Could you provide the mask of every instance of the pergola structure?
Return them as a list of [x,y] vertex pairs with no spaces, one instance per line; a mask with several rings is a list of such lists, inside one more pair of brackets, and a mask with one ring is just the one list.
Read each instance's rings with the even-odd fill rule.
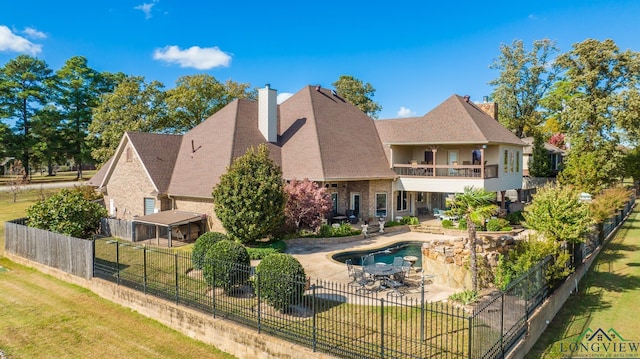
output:
[[[172,247],[172,232],[174,228],[187,225],[187,239],[190,234],[197,233],[203,227],[199,226],[196,228],[199,230],[193,233],[191,224],[201,222],[206,219],[206,214],[176,211],[163,211],[140,217],[134,217],[133,222],[148,225],[155,225],[156,229],[156,239],[158,246],[160,243],[160,234],[159,227],[167,227],[168,247]],[[180,230],[176,228],[177,234],[182,235]]]

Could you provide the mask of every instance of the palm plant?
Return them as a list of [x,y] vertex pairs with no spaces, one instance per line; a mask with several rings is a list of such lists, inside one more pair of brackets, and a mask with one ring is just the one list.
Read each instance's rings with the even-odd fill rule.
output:
[[477,264],[476,237],[477,225],[482,223],[496,213],[497,207],[491,202],[494,198],[494,194],[483,189],[471,187],[464,187],[464,192],[456,194],[454,198],[447,199],[447,203],[449,208],[448,215],[460,217],[466,220],[469,239],[470,261],[470,265],[472,284],[472,290],[476,291],[478,286],[477,282],[478,272]]

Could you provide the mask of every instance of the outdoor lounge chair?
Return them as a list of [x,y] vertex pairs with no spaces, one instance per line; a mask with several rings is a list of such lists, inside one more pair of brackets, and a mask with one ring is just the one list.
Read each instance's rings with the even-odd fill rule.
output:
[[367,290],[366,285],[371,282],[367,277],[366,279],[365,273],[361,270],[355,268],[352,263],[352,259],[347,259],[345,262],[347,266],[349,276],[353,280],[347,285],[352,286],[356,286],[358,287],[357,291]]

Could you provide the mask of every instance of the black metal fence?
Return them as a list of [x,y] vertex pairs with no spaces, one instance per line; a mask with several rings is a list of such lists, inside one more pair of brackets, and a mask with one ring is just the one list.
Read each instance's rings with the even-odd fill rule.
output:
[[424,299],[428,287],[423,278],[416,282],[403,297],[391,297],[375,292],[364,292],[348,284],[302,278],[291,279],[288,285],[305,287],[302,297],[287,299],[291,304],[282,310],[261,293],[273,279],[256,272],[255,267],[234,265],[228,274],[212,272],[207,279],[202,271],[193,269],[190,253],[181,252],[107,239],[97,239],[95,246],[94,276],[98,277],[194,308],[213,316],[231,320],[318,351],[345,358],[488,358],[499,357],[525,333],[527,316],[546,296],[544,274],[545,262],[537,266],[528,274],[517,280],[505,291],[474,310],[442,302],[426,303]]

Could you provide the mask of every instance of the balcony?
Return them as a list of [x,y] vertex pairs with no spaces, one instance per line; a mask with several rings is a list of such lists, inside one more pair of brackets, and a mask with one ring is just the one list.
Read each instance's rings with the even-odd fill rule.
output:
[[394,164],[393,168],[396,173],[403,177],[432,178],[467,178],[483,179],[498,178],[498,164],[484,165],[441,165],[419,164],[412,163],[414,164]]

